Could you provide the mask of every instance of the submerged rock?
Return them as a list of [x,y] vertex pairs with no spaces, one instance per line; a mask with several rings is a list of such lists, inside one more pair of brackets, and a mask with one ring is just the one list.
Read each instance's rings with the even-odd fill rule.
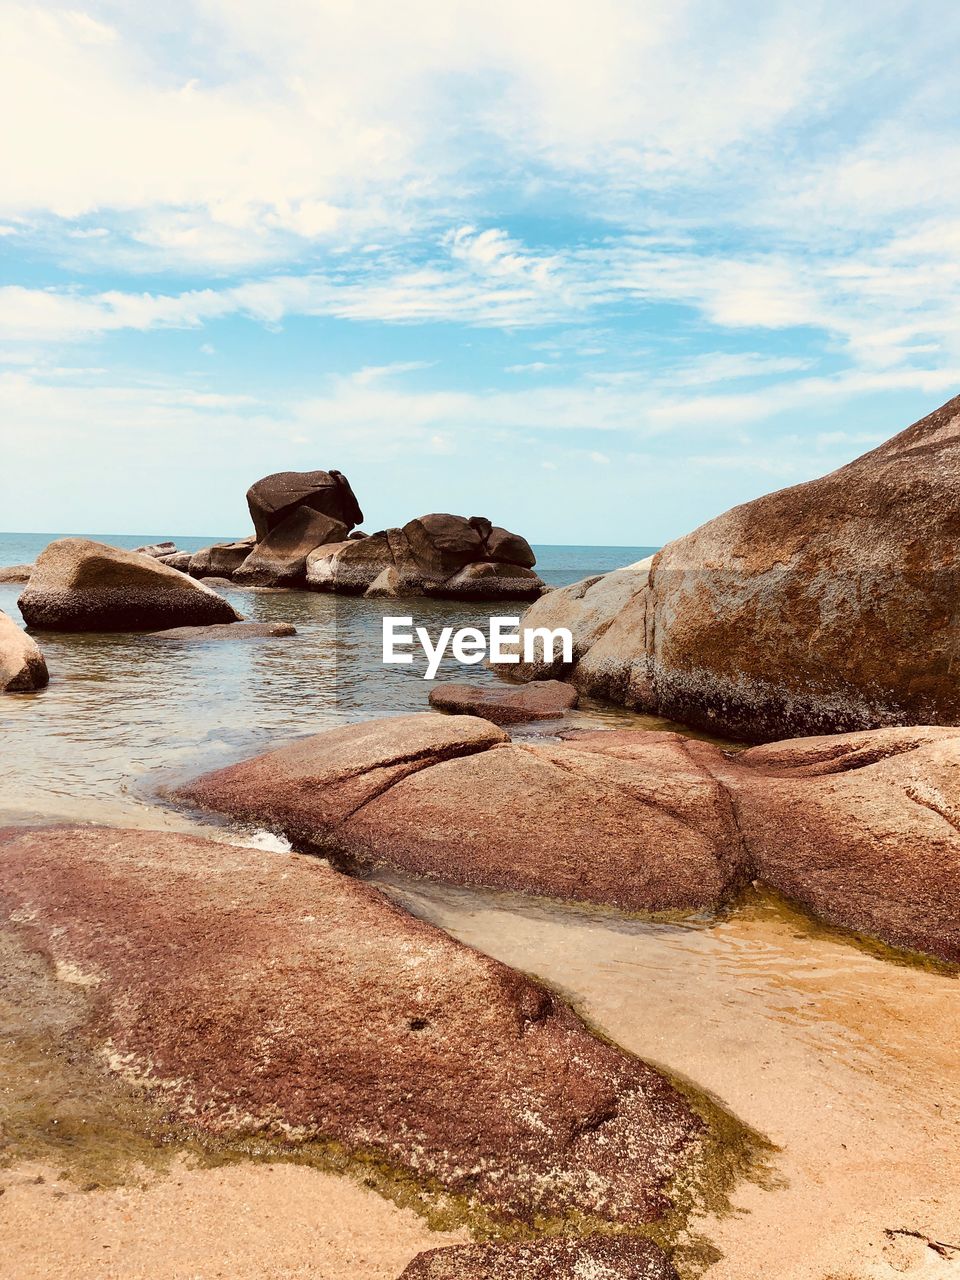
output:
[[497,724],[509,724],[527,721],[560,718],[577,704],[577,691],[573,686],[559,681],[550,680],[512,686],[500,683],[496,684],[475,685],[461,682],[448,682],[435,685],[429,695],[430,706],[449,713],[481,715]]
[[229,603],[214,592],[151,557],[75,537],[53,541],[39,556],[29,584],[17,602],[28,626],[59,631],[100,631],[153,630],[166,626],[235,622],[240,616]]
[[417,1255],[398,1280],[677,1280],[677,1273],[659,1246],[649,1239],[623,1236],[605,1237],[596,1236],[578,1239],[556,1237],[531,1242],[509,1243],[492,1242],[436,1249]]
[[[652,560],[649,576],[624,602],[611,596],[588,649],[580,654],[573,681],[585,692],[720,733],[753,741],[902,724],[960,723],[960,617],[947,603],[960,597],[960,400],[959,396],[887,442],[825,477],[761,497],[731,510],[663,548]],[[531,608],[524,622],[538,626],[561,603],[553,597]]]
[[266,623],[242,621],[230,624],[216,624],[208,626],[196,626],[167,629],[150,633],[150,638],[168,641],[204,642],[211,640],[244,640],[293,636],[297,634],[295,626],[289,623]]
[[43,654],[35,640],[24,632],[8,615],[0,611],[0,693],[30,692],[45,687],[49,681],[49,674]]
[[517,891],[644,912],[715,910],[757,878],[828,922],[904,948],[960,963],[960,730],[930,727],[902,728],[784,742],[738,754],[676,734],[630,730],[567,734],[562,742],[512,742],[502,730],[477,717],[424,714],[347,726],[205,776],[179,791],[183,800],[282,832],[295,843],[353,867],[389,866],[441,881]]
[[705,1127],[680,1094],[654,1069],[594,1037],[556,995],[408,914],[372,888],[303,855],[269,853],[166,832],[60,827],[0,830],[0,923],[90,997],[90,1015],[83,1038],[109,1070],[146,1089],[185,1124],[209,1134],[276,1139],[284,1143],[335,1142],[345,1152],[386,1163],[508,1221],[584,1216],[627,1225],[653,1220],[668,1210],[667,1182],[696,1163]]

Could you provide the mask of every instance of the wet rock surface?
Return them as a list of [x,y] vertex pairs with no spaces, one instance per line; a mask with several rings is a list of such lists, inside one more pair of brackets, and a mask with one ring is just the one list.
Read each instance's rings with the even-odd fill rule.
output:
[[86,539],[68,538],[51,542],[38,558],[32,577],[17,603],[28,626],[59,631],[103,631],[150,630],[177,625],[202,625],[234,622],[241,616],[219,595],[149,555],[119,549]]
[[230,624],[216,624],[208,626],[173,628],[150,633],[150,638],[165,641],[197,643],[208,641],[231,640],[249,640],[288,637],[296,635],[296,628],[290,623],[273,623],[238,622]]
[[24,632],[10,617],[0,610],[0,693],[30,692],[45,687],[49,681],[49,674],[43,654],[35,640]]
[[403,1272],[399,1280],[677,1280],[677,1273],[663,1251],[651,1240],[622,1237],[594,1237],[580,1240],[557,1238],[527,1243],[489,1243],[437,1249],[418,1255]]
[[561,681],[548,680],[514,686],[506,685],[474,685],[463,682],[446,682],[435,685],[429,695],[430,705],[439,710],[457,714],[478,714],[498,724],[508,724],[528,721],[560,718],[577,704],[577,690],[572,686]]
[[[753,741],[905,724],[960,723],[960,688],[954,676],[960,652],[960,621],[943,602],[956,599],[960,586],[957,534],[960,522],[960,396],[880,446],[829,475],[740,505],[665,547],[653,558],[649,573],[624,600],[614,588],[588,583],[553,594],[527,612],[526,625],[573,623],[583,634],[573,680],[583,692],[726,735]],[[585,621],[587,597],[598,599],[591,627]],[[607,575],[628,586],[623,574]]]
[[352,866],[388,866],[443,881],[512,890],[645,912],[716,910],[757,878],[830,923],[948,961],[960,963],[960,731],[936,727],[892,729],[779,743],[737,754],[675,734],[628,730],[569,733],[561,743],[513,742],[494,725],[476,717],[423,714],[337,729],[203,777],[179,791],[183,801],[281,831],[296,843]]
[[629,1225],[656,1219],[669,1208],[664,1186],[699,1157],[705,1127],[680,1094],[653,1069],[591,1035],[565,1005],[541,986],[406,913],[375,890],[303,855],[267,853],[178,834],[88,827],[0,830],[0,921],[25,948],[44,957],[60,980],[89,1000],[89,1017],[78,1039],[112,1072],[142,1088],[189,1127],[220,1137],[260,1136],[290,1143],[331,1140],[350,1153],[382,1161],[503,1220],[576,1216]]

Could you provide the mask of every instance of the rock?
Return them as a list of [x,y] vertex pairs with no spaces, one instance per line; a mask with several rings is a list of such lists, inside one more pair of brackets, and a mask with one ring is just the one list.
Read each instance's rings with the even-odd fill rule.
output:
[[172,625],[200,625],[236,621],[240,615],[216,593],[152,558],[84,539],[70,538],[54,541],[40,554],[29,583],[18,602],[27,625],[43,629],[71,631],[153,630]]
[[273,474],[258,481],[247,491],[247,502],[255,528],[257,541],[261,541],[299,507],[304,507],[325,515],[351,529],[362,522],[363,516],[349,483],[339,471],[314,471],[310,472],[285,472]]
[[359,540],[370,536],[361,530],[352,530],[348,536],[348,540]]
[[176,570],[188,574],[193,556],[191,552],[177,552],[177,553],[158,557],[160,563],[164,564]]
[[147,555],[153,558],[159,559],[178,554],[176,544],[170,540],[135,548],[136,553]]
[[237,582],[252,584],[278,586],[298,586],[306,583],[306,564],[309,554],[319,546],[339,543],[346,539],[348,530],[345,524],[307,506],[303,505],[296,508],[261,540],[233,575]]
[[501,561],[532,569],[536,563],[536,558],[528,542],[523,538],[500,527],[493,527],[485,539],[486,558],[495,561]]
[[[490,558],[482,535],[493,528],[485,518],[432,514],[410,522],[403,527],[380,531],[356,542],[351,540],[310,553],[306,567],[307,584],[319,590],[384,597],[423,595],[476,600],[499,599],[535,599],[545,590],[543,582],[531,569],[523,565]],[[527,547],[528,556],[517,548],[516,555],[534,562],[526,542],[501,530],[492,530],[491,536],[499,533]]]
[[436,1249],[417,1255],[398,1280],[677,1280],[677,1273],[663,1251],[651,1239],[623,1236],[596,1236],[576,1239],[555,1237],[529,1242],[506,1243],[494,1242]]
[[236,589],[237,585],[231,580],[226,578],[211,576],[207,576],[197,579],[203,584],[213,589]]
[[8,828],[0,833],[0,923],[89,998],[90,1017],[79,1040],[109,1070],[149,1091],[172,1117],[208,1136],[278,1142],[289,1148],[314,1140],[404,1172],[506,1222],[587,1218],[634,1227],[668,1211],[667,1183],[690,1175],[703,1149],[705,1127],[680,1094],[658,1072],[591,1034],[557,995],[404,912],[371,886],[342,876],[313,858],[237,847],[177,833],[85,827]]
[[434,686],[429,695],[430,705],[439,710],[450,713],[480,715],[497,724],[508,724],[526,721],[560,718],[577,704],[577,693],[572,685],[551,680],[534,682],[514,687],[503,684],[477,685],[459,682],[442,683]]
[[901,728],[784,742],[738,754],[676,734],[635,730],[565,733],[561,742],[513,742],[493,724],[475,717],[425,714],[344,727],[235,765],[190,784],[179,793],[185,801],[284,833],[296,844],[351,868],[385,866],[442,881],[600,904],[637,912],[715,910],[731,902],[746,884],[757,879],[832,924],[866,934],[897,947],[960,963],[960,730],[933,727]]
[[8,566],[0,566],[0,583],[24,583],[28,581],[34,568],[33,564],[19,564]]
[[877,448],[823,478],[767,495],[735,508],[663,548],[653,559],[648,584],[624,605],[607,613],[605,633],[579,662],[573,680],[584,692],[749,741],[886,726],[960,723],[960,616],[946,603],[960,597],[960,400],[959,396]]
[[230,624],[217,624],[206,626],[192,626],[168,629],[150,633],[150,638],[171,641],[203,642],[209,640],[244,640],[292,636],[297,634],[296,629],[292,624],[283,622],[275,623],[237,622]]
[[214,576],[231,579],[252,552],[256,543],[253,535],[242,539],[227,543],[216,544],[193,553],[189,561],[189,571],[192,576],[199,578]]
[[43,654],[36,642],[28,635],[7,615],[0,610],[0,693],[30,692],[45,687],[49,681],[48,671]]
[[[645,734],[644,762],[608,757],[564,743],[514,743],[495,725],[472,716],[439,716],[427,713],[359,724],[320,734],[198,779],[177,792],[180,799],[282,833],[300,847],[322,854],[349,868],[388,866],[440,880],[605,904],[636,911],[699,910],[718,905],[744,879],[740,839],[727,794],[702,763],[676,734]],[[589,855],[585,856],[585,831],[589,831]]]

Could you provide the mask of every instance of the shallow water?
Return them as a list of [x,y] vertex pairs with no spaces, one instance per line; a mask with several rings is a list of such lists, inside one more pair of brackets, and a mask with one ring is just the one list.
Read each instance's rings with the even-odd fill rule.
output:
[[[718,1279],[769,1276],[838,1280],[957,1276],[960,1258],[941,1257],[919,1238],[954,1241],[960,1236],[960,1054],[960,986],[953,977],[870,955],[769,898],[754,897],[722,919],[651,924],[393,878],[380,877],[385,889],[454,935],[556,986],[608,1037],[706,1091],[783,1148],[774,1162],[777,1187],[743,1187],[738,1216],[696,1223],[726,1256],[709,1273]],[[412,613],[434,633],[442,625],[478,625],[505,608],[419,600],[400,605],[295,592],[233,591],[225,593],[249,619],[294,622],[298,636],[261,641],[170,644],[143,636],[44,635],[51,685],[41,693],[0,698],[0,823],[60,820],[197,829],[199,820],[164,803],[162,793],[171,783],[297,736],[353,720],[426,709],[429,686],[415,669],[380,665],[380,621],[383,613]],[[664,723],[602,706],[586,706],[570,718],[574,725],[660,727]],[[572,579],[612,565],[560,553],[551,573]],[[448,659],[441,676],[490,681],[497,678],[480,665],[466,671]],[[16,617],[17,586],[0,584],[0,607]],[[0,544],[0,560],[11,564],[31,549]],[[638,558],[639,548],[622,550],[617,564]],[[919,1232],[919,1237],[888,1235],[901,1229]]]

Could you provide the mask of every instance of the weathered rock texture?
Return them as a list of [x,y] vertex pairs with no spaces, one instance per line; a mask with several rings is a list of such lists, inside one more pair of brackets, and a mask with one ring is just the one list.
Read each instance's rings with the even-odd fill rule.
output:
[[221,624],[167,629],[150,633],[151,638],[166,641],[203,642],[213,640],[245,640],[296,636],[296,627],[289,623],[263,623],[243,621],[231,624]]
[[[193,577],[200,578],[215,576],[230,579],[250,555],[255,547],[255,538],[251,536],[234,542],[217,544],[202,549],[192,554],[188,560],[187,570]],[[183,568],[179,563],[173,567]]]
[[24,583],[28,581],[34,568],[33,564],[19,564],[8,566],[0,566],[0,583]]
[[[960,596],[960,396],[884,444],[828,476],[741,505],[663,548],[653,559],[649,575],[624,603],[611,598],[598,632],[577,663],[573,681],[584,691],[729,735],[755,740],[892,725],[960,722],[960,616],[953,604]],[[555,618],[580,616],[584,596],[569,588],[530,610],[525,621],[534,625],[546,607]]]
[[514,742],[492,724],[471,716],[432,716],[428,713],[340,728],[205,776],[179,792],[185,801],[283,832],[295,843],[351,867],[390,866],[434,879],[592,902],[640,912],[710,910],[729,902],[752,880],[759,879],[832,924],[871,935],[890,944],[960,963],[960,731],[935,727],[885,730],[785,742],[735,755],[677,734],[625,731],[570,733],[559,743]]
[[201,625],[234,622],[241,616],[221,596],[154,558],[83,539],[69,538],[52,542],[39,556],[32,576],[18,603],[26,623],[33,628],[67,631],[151,630],[176,625]]
[[146,545],[135,548],[136,553],[147,555],[165,562],[171,557],[178,554],[178,550],[174,542],[169,540],[158,543]]
[[677,1280],[677,1273],[663,1251],[650,1239],[619,1237],[553,1238],[527,1243],[488,1243],[437,1249],[418,1255],[403,1272],[399,1280]]
[[666,1211],[665,1182],[697,1158],[704,1126],[677,1092],[653,1069],[593,1037],[563,1003],[539,985],[392,905],[380,892],[299,854],[269,854],[171,833],[68,827],[0,830],[0,921],[49,960],[62,980],[85,986],[93,1005],[86,1036],[108,1069],[145,1086],[187,1124],[216,1135],[262,1134],[289,1141],[334,1140],[349,1152],[376,1157],[508,1219],[559,1218],[575,1213],[626,1224],[651,1220]]
[[305,505],[295,509],[265,535],[235,571],[233,575],[238,582],[279,586],[303,584],[306,574],[307,556],[319,546],[329,543],[337,543],[346,538],[348,525]]
[[22,630],[10,617],[0,610],[0,693],[30,692],[45,687],[49,680],[48,670],[41,650],[35,641]]
[[577,690],[572,686],[561,681],[548,680],[513,686],[500,683],[480,685],[457,682],[447,682],[435,685],[429,695],[430,705],[439,710],[459,714],[478,714],[497,724],[509,724],[529,721],[560,718],[577,704]]
[[408,522],[405,526],[377,532],[364,539],[319,548],[308,557],[306,568],[307,583],[318,590],[377,596],[430,595],[467,599],[538,598],[545,586],[532,569],[536,558],[524,538],[493,526],[485,517],[466,517],[434,513]]
[[247,502],[258,542],[262,542],[268,535],[298,509],[305,508],[324,515],[352,529],[362,523],[363,515],[347,479],[340,471],[277,472],[258,481],[247,492]]

